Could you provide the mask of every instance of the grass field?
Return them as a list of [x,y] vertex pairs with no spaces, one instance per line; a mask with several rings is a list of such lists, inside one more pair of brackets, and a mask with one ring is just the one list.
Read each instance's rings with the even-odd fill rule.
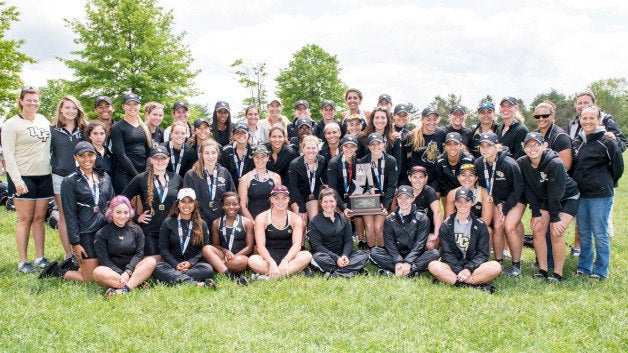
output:
[[[326,281],[318,275],[313,278],[296,277],[274,282],[256,282],[247,287],[238,286],[219,275],[217,292],[189,286],[157,287],[107,299],[103,297],[104,290],[93,284],[74,284],[55,279],[38,280],[37,275],[19,275],[16,268],[17,252],[14,239],[15,213],[0,210],[0,351],[5,352],[144,352],[148,351],[171,352],[197,351],[218,352],[263,352],[286,351],[319,352],[421,352],[425,351],[468,352],[628,352],[628,303],[626,296],[628,277],[628,224],[625,210],[628,203],[628,178],[623,178],[617,191],[614,210],[615,237],[612,244],[610,277],[604,282],[573,276],[578,259],[567,259],[564,283],[552,284],[532,280],[533,250],[524,249],[523,276],[517,279],[501,277],[494,282],[499,291],[493,295],[471,289],[458,289],[432,283],[429,274],[410,280],[374,276],[372,264],[370,276]],[[62,252],[56,231],[47,228],[46,254],[51,260],[61,256]],[[574,231],[570,230],[567,242],[571,244]],[[29,252],[32,261],[35,251],[31,248]]]

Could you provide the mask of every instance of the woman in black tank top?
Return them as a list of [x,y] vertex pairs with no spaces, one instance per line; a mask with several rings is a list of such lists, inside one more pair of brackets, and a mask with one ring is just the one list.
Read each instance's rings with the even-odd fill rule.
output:
[[248,256],[253,252],[254,244],[253,222],[250,219],[239,214],[240,210],[240,198],[237,193],[229,191],[224,194],[222,198],[222,210],[225,215],[213,221],[212,226],[212,245],[206,245],[203,249],[203,256],[207,262],[211,264],[214,269],[240,284],[244,285],[248,284],[248,280],[244,277],[243,272],[246,271],[248,264]]
[[262,212],[270,208],[270,204],[269,197],[274,187],[282,184],[281,178],[278,174],[268,170],[266,166],[269,158],[270,151],[263,145],[259,145],[254,148],[252,152],[254,165],[254,169],[243,176],[240,181],[238,187],[238,192],[242,201],[241,205],[242,209],[242,214],[249,219],[254,220]]
[[[493,203],[489,202],[489,196],[487,190],[483,187],[476,184],[478,179],[474,164],[466,163],[461,165],[457,178],[462,187],[468,188],[473,191],[474,197],[471,213],[482,220],[487,226],[491,235],[492,233],[492,229],[491,225],[493,212]],[[447,195],[445,203],[445,219],[455,212],[454,202],[455,200],[455,194],[460,187],[451,190]]]
[[310,263],[312,256],[308,251],[302,250],[304,225],[300,217],[296,214],[288,210],[289,198],[289,191],[284,185],[273,188],[270,198],[271,208],[257,216],[255,223],[255,238],[258,254],[252,255],[249,259],[248,265],[258,275],[252,275],[253,279],[281,278],[304,270]]

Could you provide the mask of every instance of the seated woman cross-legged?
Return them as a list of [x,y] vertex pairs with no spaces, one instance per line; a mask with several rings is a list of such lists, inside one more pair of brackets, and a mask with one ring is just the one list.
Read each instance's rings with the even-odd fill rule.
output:
[[439,232],[441,251],[441,261],[433,261],[429,263],[428,270],[438,281],[459,287],[465,286],[477,288],[492,293],[496,288],[488,283],[501,274],[501,265],[496,261],[488,261],[489,255],[489,234],[486,224],[471,212],[474,200],[473,190],[462,187],[456,191],[455,202],[456,211],[444,221]]
[[228,191],[222,197],[222,209],[225,215],[213,221],[212,228],[212,245],[206,245],[203,249],[203,256],[212,266],[215,270],[242,285],[248,285],[248,281],[244,274],[248,266],[248,256],[253,252],[254,246],[254,237],[253,222],[248,218],[240,214],[240,196],[234,192]]
[[289,195],[288,189],[284,186],[278,186],[273,189],[270,198],[271,208],[257,216],[255,222],[255,241],[258,254],[249,257],[249,266],[256,274],[251,275],[252,280],[281,278],[304,271],[310,263],[312,256],[308,251],[302,250],[303,240],[303,228],[304,224],[301,218],[295,213],[288,211]]
[[312,266],[325,273],[325,278],[336,277],[353,277],[358,273],[362,273],[369,259],[369,255],[364,251],[359,250],[353,251],[353,242],[350,221],[342,215],[336,211],[338,200],[337,192],[331,188],[321,189],[319,196],[319,200],[322,212],[313,217],[308,226],[308,237],[313,253]]
[[186,283],[215,289],[217,284],[211,279],[213,272],[213,267],[202,259],[202,248],[209,243],[209,230],[207,224],[201,218],[199,205],[196,199],[196,194],[194,190],[189,188],[181,188],[177,195],[177,200],[172,207],[169,217],[163,222],[160,233],[160,251],[163,258],[163,262],[158,263],[152,275],[159,281],[167,284]]
[[129,223],[133,210],[129,200],[121,195],[116,197],[111,201],[105,217],[111,222],[97,232],[94,245],[100,266],[96,267],[93,272],[93,278],[99,284],[109,288],[106,292],[107,297],[116,294],[124,294],[137,287],[151,276],[156,265],[156,260],[152,257],[143,258],[144,252],[145,237],[140,227]]

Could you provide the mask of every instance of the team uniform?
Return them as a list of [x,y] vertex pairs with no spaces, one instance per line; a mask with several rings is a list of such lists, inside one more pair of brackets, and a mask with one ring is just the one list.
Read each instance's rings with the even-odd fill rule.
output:
[[430,223],[429,233],[434,233],[434,215],[432,210],[431,205],[434,201],[439,201],[439,198],[434,189],[428,185],[425,185],[419,194],[416,195],[413,203],[417,210],[417,211],[421,212],[426,215]]
[[236,188],[237,188],[241,177],[250,171],[254,169],[254,165],[251,152],[252,152],[251,145],[247,144],[242,156],[238,155],[236,152],[236,143],[234,142],[223,147],[221,155],[221,160],[220,164],[229,171]]
[[307,212],[305,203],[312,200],[318,200],[318,195],[320,190],[320,186],[326,182],[327,176],[327,163],[325,158],[320,155],[316,155],[316,160],[314,168],[310,170],[303,155],[295,159],[290,163],[288,185],[292,204],[295,203],[298,205],[300,214]]
[[390,209],[394,196],[397,185],[398,173],[397,163],[394,157],[384,153],[380,159],[376,162],[372,161],[371,154],[368,154],[357,162],[360,164],[368,164],[370,167],[368,172],[372,173],[372,179],[375,185],[371,185],[380,191],[380,201],[385,209]]
[[289,168],[290,164],[293,160],[299,156],[298,152],[286,145],[283,145],[277,155],[276,160],[273,155],[273,151],[270,142],[266,146],[270,152],[269,156],[269,160],[267,164],[267,169],[276,173],[280,175],[283,184],[287,184],[289,179]]
[[[611,115],[601,112],[602,118],[602,124],[607,132],[611,132],[615,135],[617,139],[615,141],[619,148],[622,153],[626,150],[628,141],[616,122]],[[580,122],[580,117],[576,116],[572,121],[570,121],[565,129],[571,139],[575,140],[577,136],[580,136],[582,140],[584,138]]]
[[229,171],[220,165],[216,164],[211,174],[205,170],[203,178],[200,178],[193,169],[189,170],[186,174],[183,181],[183,186],[187,188],[191,188],[196,191],[197,198],[196,199],[200,205],[201,217],[208,224],[212,224],[213,221],[223,215],[222,208],[222,196],[228,191],[237,192]]
[[460,135],[462,139],[462,143],[465,147],[469,148],[469,151],[471,151],[471,145],[470,143],[472,139],[473,134],[473,130],[471,128],[463,126],[461,129],[456,129],[450,124],[446,126],[445,125],[444,129],[446,133],[457,132],[455,133],[461,134]]
[[489,260],[489,233],[486,224],[473,214],[470,214],[469,221],[465,224],[460,224],[456,217],[455,212],[442,223],[439,233],[441,251],[440,254],[442,262],[447,264],[456,275],[464,269],[468,269],[472,273],[481,265]]
[[498,137],[498,142],[504,146],[508,147],[510,152],[514,159],[516,159],[525,155],[522,145],[523,140],[529,131],[525,125],[521,122],[515,119],[512,123],[504,133],[505,125],[503,124],[498,125],[496,133]]
[[[469,147],[469,150],[476,159],[481,157],[481,154],[479,150],[479,146],[482,133],[481,128],[481,122],[477,122],[479,123],[473,128],[472,132],[468,147]],[[497,131],[497,126],[494,122],[489,131],[496,133]]]
[[502,204],[502,211],[505,216],[518,202],[525,203],[522,198],[524,191],[524,183],[521,171],[517,162],[509,154],[506,147],[503,151],[498,151],[495,160],[492,165],[488,165],[483,157],[479,157],[474,163],[475,168],[478,176],[478,183],[486,188],[490,199],[491,197],[495,206]]
[[451,165],[445,152],[436,160],[436,176],[438,183],[438,187],[442,195],[445,196],[452,190],[460,186],[457,176],[460,170],[460,166],[464,164],[473,164],[474,158],[468,153],[461,151],[457,162],[455,165]]
[[292,245],[292,234],[293,230],[291,225],[290,212],[287,213],[286,218],[286,226],[282,228],[276,227],[272,222],[272,209],[271,211],[267,212],[268,222],[265,232],[265,246],[270,255],[277,264],[281,263],[281,261],[288,253]]
[[108,267],[118,274],[125,272],[130,276],[139,262],[143,259],[145,239],[144,234],[139,226],[127,223],[122,228],[112,222],[108,224],[96,233],[94,245],[96,254],[100,265]]
[[54,194],[61,194],[61,185],[63,178],[73,173],[76,168],[76,163],[73,157],[74,148],[78,142],[83,140],[83,132],[77,127],[71,132],[62,127],[50,126],[51,146],[50,163],[52,168],[53,188]]
[[270,177],[269,172],[262,176],[255,173],[249,183],[249,188],[247,189],[248,201],[247,208],[254,219],[261,213],[269,209],[270,205],[269,197],[274,187],[279,186],[274,183],[274,179]]
[[114,174],[112,177],[116,194],[120,194],[133,178],[142,172],[146,170],[146,164],[150,149],[147,144],[145,132],[141,125],[134,127],[125,120],[117,121],[112,127],[110,136],[112,149],[115,160],[116,166]]
[[408,146],[406,140],[402,145],[409,164],[406,168],[410,169],[415,166],[422,166],[427,169],[428,183],[436,192],[440,192],[436,173],[436,161],[443,150],[443,146],[446,134],[445,130],[440,127],[437,127],[434,134],[428,135],[423,134],[424,142],[424,146],[415,151],[412,146]]
[[244,217],[241,215],[237,215],[231,228],[226,225],[226,218],[224,215],[220,220],[218,232],[220,244],[221,247],[230,251],[231,253],[236,254],[243,250],[247,246],[246,241],[246,230],[244,226]]
[[190,146],[186,143],[183,144],[181,149],[176,149],[171,141],[166,142],[162,145],[167,148],[169,152],[169,162],[167,168],[168,172],[173,172],[177,174],[183,178],[187,172],[191,169],[194,164],[198,159],[198,155],[196,151]]
[[347,161],[342,154],[331,159],[327,166],[327,180],[328,186],[335,190],[340,197],[338,200],[338,206],[342,211],[349,206],[349,196],[355,192],[356,186],[354,182],[356,174],[356,158],[354,157]]

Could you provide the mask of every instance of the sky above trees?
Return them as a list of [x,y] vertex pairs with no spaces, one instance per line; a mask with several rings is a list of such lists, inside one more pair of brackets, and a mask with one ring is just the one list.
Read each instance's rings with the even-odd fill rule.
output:
[[[498,1],[397,1],[385,4],[380,1],[335,1],[298,2],[265,0],[251,1],[221,1],[180,0],[159,2],[166,9],[173,9],[175,32],[187,32],[184,42],[189,45],[195,61],[192,68],[203,70],[195,81],[200,94],[189,101],[212,106],[218,100],[228,100],[236,110],[247,92],[238,82],[230,66],[236,58],[266,63],[268,93],[272,96],[275,89],[274,79],[282,68],[286,68],[294,53],[307,44],[314,43],[338,58],[341,68],[340,77],[346,85],[362,89],[365,108],[375,105],[379,93],[391,93],[394,103],[412,103],[419,107],[428,104],[437,95],[445,96],[451,92],[462,97],[463,103],[473,107],[481,97],[515,95],[528,103],[538,94],[554,88],[567,94],[584,89],[589,83],[602,78],[626,76],[628,49],[623,45],[628,37],[628,3],[620,1],[522,1],[506,5]],[[25,65],[22,76],[26,84],[43,85],[47,79],[71,78],[72,72],[55,57],[68,58],[75,48],[73,32],[65,24],[63,18],[84,20],[84,2],[76,0],[56,0],[50,3],[33,0],[10,0],[6,5],[15,5],[21,13],[20,19],[7,34],[13,39],[26,39],[22,51],[39,62]]]

